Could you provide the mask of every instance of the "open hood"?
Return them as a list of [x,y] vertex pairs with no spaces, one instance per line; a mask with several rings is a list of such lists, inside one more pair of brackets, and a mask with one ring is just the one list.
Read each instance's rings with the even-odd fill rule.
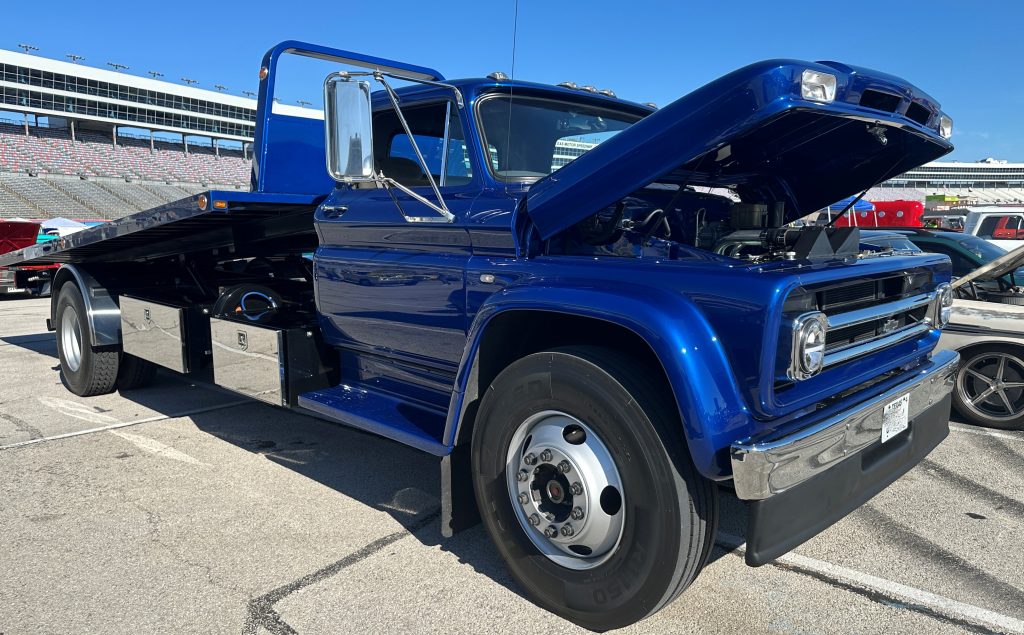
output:
[[955,280],[952,284],[953,288],[958,288],[970,282],[982,282],[994,280],[1024,266],[1024,245],[979,267],[968,274]]
[[[816,63],[774,59],[748,66],[714,81],[646,117],[530,187],[526,195],[525,210],[543,239],[554,235],[653,182],[734,188],[747,202],[785,202],[787,221],[815,212],[840,199],[950,152],[953,146],[938,133],[940,111],[937,103],[912,85],[889,75],[828,62]],[[836,76],[835,100],[827,104],[801,98],[801,77],[806,69]]]

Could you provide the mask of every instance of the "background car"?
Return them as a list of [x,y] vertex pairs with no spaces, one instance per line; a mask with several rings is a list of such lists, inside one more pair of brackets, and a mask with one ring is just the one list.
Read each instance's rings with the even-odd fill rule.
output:
[[953,281],[954,297],[950,322],[943,331],[939,347],[960,351],[961,361],[953,394],[953,407],[967,422],[990,427],[1009,429],[1024,429],[1024,285],[1017,270],[1024,262],[1024,246],[990,262]]

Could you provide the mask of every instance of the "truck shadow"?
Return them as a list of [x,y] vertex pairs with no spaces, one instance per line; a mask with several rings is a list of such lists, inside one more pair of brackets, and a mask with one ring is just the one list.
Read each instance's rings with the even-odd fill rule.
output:
[[[478,524],[447,539],[442,537],[439,519],[440,495],[440,476],[439,459],[389,440],[337,424],[257,403],[250,403],[233,408],[196,414],[189,417],[198,429],[248,452],[260,455],[278,466],[331,489],[341,495],[388,514],[423,545],[437,547],[456,556],[460,562],[517,594],[525,597],[509,574],[482,526]],[[722,522],[729,533],[742,537],[746,521],[745,508],[729,491],[723,491]],[[127,398],[145,405],[147,389],[122,393]],[[720,558],[728,552],[715,548],[712,559]],[[341,559],[349,554],[337,554]]]
[[13,335],[0,337],[0,343],[16,346],[37,353],[57,358],[56,340],[53,333],[45,332],[25,335]]

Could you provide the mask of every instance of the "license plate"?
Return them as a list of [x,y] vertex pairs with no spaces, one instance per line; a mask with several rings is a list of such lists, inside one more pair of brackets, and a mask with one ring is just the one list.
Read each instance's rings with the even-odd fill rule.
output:
[[881,433],[881,440],[883,444],[909,427],[909,404],[910,394],[908,393],[900,397],[886,405],[883,410],[883,419]]

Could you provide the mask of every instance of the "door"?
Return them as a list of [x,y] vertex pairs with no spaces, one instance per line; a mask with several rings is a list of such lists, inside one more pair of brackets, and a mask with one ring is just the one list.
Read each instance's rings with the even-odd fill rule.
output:
[[[349,355],[343,357],[343,374],[349,382],[372,383],[384,390],[405,392],[415,386],[441,392],[450,391],[466,339],[465,268],[470,255],[469,234],[460,221],[472,198],[472,178],[457,110],[442,102],[402,108],[404,116],[449,209],[457,216],[455,222],[414,222],[406,217],[440,218],[437,212],[397,189],[355,189],[338,193],[329,200],[333,211],[318,210],[315,220],[321,244],[314,257],[321,322],[327,341]],[[408,138],[392,110],[374,114],[374,142],[376,169],[431,201],[437,200]],[[447,155],[443,146],[446,127],[450,138]]]

